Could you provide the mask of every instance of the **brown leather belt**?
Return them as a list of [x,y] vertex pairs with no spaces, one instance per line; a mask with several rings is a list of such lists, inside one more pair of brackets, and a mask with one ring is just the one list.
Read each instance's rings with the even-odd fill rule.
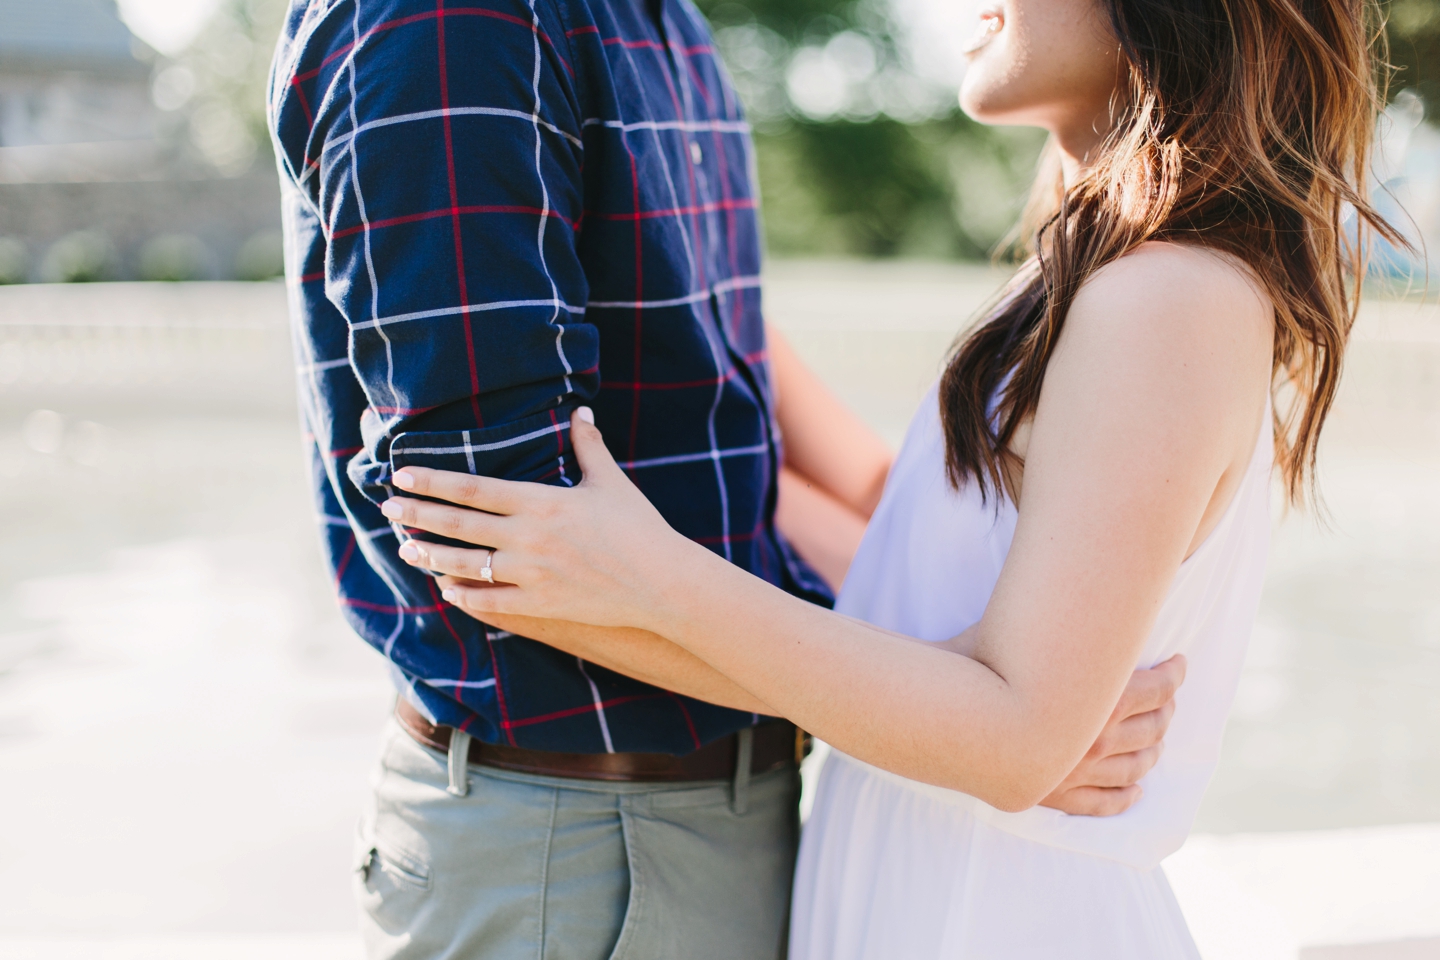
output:
[[[663,782],[727,780],[736,775],[739,734],[732,734],[684,756],[648,753],[613,753],[587,754],[541,751],[470,740],[468,763],[530,774],[605,781]],[[772,721],[753,728],[751,772],[753,776],[798,763],[809,749],[809,738],[789,721]],[[396,700],[396,719],[417,742],[448,754],[452,727],[431,724],[403,697]]]

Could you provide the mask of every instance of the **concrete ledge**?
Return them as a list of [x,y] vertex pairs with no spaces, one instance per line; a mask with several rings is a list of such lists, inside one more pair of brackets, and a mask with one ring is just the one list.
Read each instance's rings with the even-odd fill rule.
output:
[[1330,946],[1306,949],[1301,952],[1299,960],[1433,960],[1440,957],[1440,939],[1426,939],[1374,944]]
[[0,956],[10,960],[199,960],[252,960],[263,957],[267,960],[363,960],[364,950],[358,934],[297,934],[272,936],[241,936],[209,935],[129,939],[125,938],[84,940],[0,940]]

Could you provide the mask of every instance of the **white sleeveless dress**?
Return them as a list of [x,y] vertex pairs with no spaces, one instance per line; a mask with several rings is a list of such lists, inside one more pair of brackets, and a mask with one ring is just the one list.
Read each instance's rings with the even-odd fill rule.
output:
[[[1217,527],[1179,570],[1138,663],[1148,667],[1183,652],[1190,662],[1161,759],[1142,782],[1145,794],[1128,812],[1111,818],[1078,817],[1039,807],[1016,814],[1002,812],[969,795],[908,780],[835,751],[825,765],[801,843],[792,916],[790,960],[1165,960],[1199,957],[1159,863],[1183,844],[1218,759],[1220,743],[1259,601],[1269,539],[1272,441],[1268,412],[1246,474]],[[981,618],[1008,552],[1017,520],[1013,504],[982,504],[972,485],[957,493],[947,485],[937,400],[933,389],[911,426],[838,601],[838,611],[930,642],[951,638]]]

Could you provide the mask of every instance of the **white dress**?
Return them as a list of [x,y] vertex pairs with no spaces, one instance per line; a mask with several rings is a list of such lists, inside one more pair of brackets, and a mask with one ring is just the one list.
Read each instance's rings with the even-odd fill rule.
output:
[[[1161,759],[1143,781],[1144,795],[1128,812],[1111,818],[1078,817],[1039,807],[1016,814],[1002,812],[969,795],[919,783],[834,752],[825,765],[800,849],[792,918],[790,960],[1164,960],[1199,957],[1159,863],[1183,843],[1214,768],[1258,604],[1269,540],[1272,432],[1262,428],[1248,471],[1215,530],[1180,568],[1139,661],[1149,667],[1181,651],[1190,661]],[[837,603],[838,611],[928,641],[949,639],[980,619],[1009,550],[1017,517],[1012,503],[981,503],[973,485],[957,493],[946,484],[943,437],[933,390],[914,420]]]

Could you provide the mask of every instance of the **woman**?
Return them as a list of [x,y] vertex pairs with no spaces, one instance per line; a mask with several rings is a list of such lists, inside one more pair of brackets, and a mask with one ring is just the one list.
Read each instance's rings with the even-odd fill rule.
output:
[[[1270,476],[1277,465],[1291,500],[1302,500],[1337,379],[1362,272],[1361,232],[1393,233],[1365,202],[1368,148],[1378,104],[1368,7],[1355,0],[1008,0],[981,13],[960,101],[972,118],[1048,129],[1051,164],[1035,190],[1033,255],[955,354],[912,426],[844,587],[836,615],[793,600],[674,533],[616,467],[582,408],[572,427],[586,482],[568,491],[408,468],[394,476],[399,487],[484,512],[397,497],[385,509],[397,522],[494,548],[478,551],[410,542],[401,555],[450,579],[445,598],[488,622],[523,615],[645,630],[658,656],[689,658],[732,698],[789,718],[835,746],[804,838],[796,883],[791,955],[796,958],[1061,957],[1148,958],[1197,956],[1158,862],[1182,843],[1213,767],[1259,595],[1269,529]],[[1092,744],[1133,668],[1181,652],[1191,661],[1162,757],[1144,781],[1145,795],[1119,817],[1073,817],[1037,806]],[[500,586],[476,585],[483,561]]]

